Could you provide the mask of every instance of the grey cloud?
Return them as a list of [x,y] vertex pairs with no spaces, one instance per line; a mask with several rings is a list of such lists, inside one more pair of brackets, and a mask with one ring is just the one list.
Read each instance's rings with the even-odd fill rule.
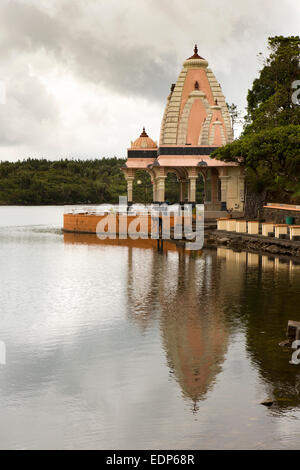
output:
[[[183,60],[191,54],[194,43],[198,42],[200,54],[206,58],[221,84],[227,100],[238,104],[240,108],[244,108],[247,90],[258,73],[257,52],[266,52],[267,36],[279,34],[298,34],[300,10],[295,0],[285,0],[284,9],[280,0],[216,0],[209,2],[202,0],[148,0],[143,2],[135,0],[0,0],[0,80],[7,82],[7,105],[0,105],[0,146],[16,147],[14,154],[18,157],[21,143],[31,153],[37,155],[41,152],[59,158],[62,150],[73,155],[78,153],[79,137],[81,151],[98,156],[105,149],[105,153],[122,155],[133,136],[134,123],[150,121],[153,131],[152,137],[157,140],[165,101],[169,91],[170,84],[177,79]],[[88,101],[85,120],[68,122],[68,126],[61,125],[61,115],[65,108],[60,99],[51,95],[40,78],[48,77],[57,68],[62,75],[71,75],[80,90],[86,89],[95,96],[95,106]],[[119,102],[126,97],[131,99],[130,109],[120,112]],[[32,63],[37,77],[29,76],[27,67]],[[77,142],[73,137],[73,123],[76,128]],[[118,142],[115,135],[122,125],[122,134],[118,131]],[[99,106],[102,96],[105,103]],[[102,148],[98,148],[98,142],[102,142]]]
[[8,55],[12,55],[16,52],[21,53],[21,52],[32,51],[36,48],[43,47],[58,53],[60,51],[64,33],[64,28],[59,18],[53,18],[46,12],[41,10],[34,5],[30,5],[16,1],[2,4],[0,9],[1,13],[0,17],[1,25],[1,53]]
[[[161,101],[165,99],[169,89],[169,85],[177,78],[175,73],[163,64],[170,64],[170,56],[167,61],[163,56],[157,57],[151,50],[135,45],[127,48],[120,45],[104,45],[100,46],[109,52],[109,56],[99,50],[97,41],[94,47],[88,47],[90,41],[86,38],[79,43],[75,54],[77,72],[85,78],[94,82],[103,84],[117,92],[126,95],[138,95],[150,99],[155,99]],[[172,57],[173,69],[175,69],[176,59]]]
[[44,86],[38,78],[29,75],[27,67],[24,66],[14,67],[10,80],[5,82],[6,92],[6,101],[5,105],[0,105],[0,141],[2,145],[7,146],[26,144],[34,144],[37,140],[44,139],[46,135],[51,133],[59,123],[59,109],[52,96],[46,90]]
[[[0,51],[3,57],[8,55],[12,58],[17,54],[27,53],[42,49],[67,65],[77,76],[89,81],[102,84],[110,89],[123,94],[143,96],[157,100],[165,100],[169,84],[175,79],[176,61],[175,54],[166,53],[158,55],[153,48],[146,47],[142,44],[119,42],[118,37],[113,40],[97,31],[93,33],[85,22],[84,15],[80,27],[68,20],[68,16],[62,16],[61,12],[54,16],[34,5],[16,2],[2,5],[1,10],[1,17],[2,43]],[[77,5],[73,4],[73,15],[78,19],[83,12],[79,7],[81,3],[80,1]],[[65,4],[63,10],[64,14],[69,11]]]

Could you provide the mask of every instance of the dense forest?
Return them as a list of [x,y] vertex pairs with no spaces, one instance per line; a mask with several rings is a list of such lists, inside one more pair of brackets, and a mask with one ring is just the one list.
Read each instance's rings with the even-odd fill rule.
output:
[[[66,159],[55,161],[51,161],[44,159],[30,159],[14,162],[0,162],[0,205],[7,205],[93,204],[110,203],[118,203],[120,196],[126,196],[127,192],[126,181],[121,169],[126,160],[115,158],[106,158],[94,160],[72,160]],[[133,185],[134,202],[147,203],[152,202],[153,189],[150,177],[145,171],[138,171]],[[179,184],[174,174],[169,174],[166,180],[166,199],[172,203],[179,201]],[[201,197],[203,188],[202,180],[197,186],[198,201]]]
[[118,202],[119,195],[126,195],[126,181],[120,169],[125,160],[115,158],[96,160],[69,160],[49,161],[45,159],[31,159],[15,162],[0,162],[0,204],[32,205],[45,204],[72,204],[91,203]]

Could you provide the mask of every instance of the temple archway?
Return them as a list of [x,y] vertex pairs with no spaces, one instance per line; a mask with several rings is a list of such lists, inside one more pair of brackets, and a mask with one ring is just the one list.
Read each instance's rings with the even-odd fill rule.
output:
[[146,205],[152,202],[153,196],[153,186],[149,172],[144,170],[136,170],[133,182],[133,201],[137,203],[145,204]]
[[207,192],[210,199],[207,199],[207,203],[210,204],[211,210],[217,211],[221,209],[221,181],[219,177],[219,173],[217,169],[213,167],[209,169],[209,179],[207,182]]

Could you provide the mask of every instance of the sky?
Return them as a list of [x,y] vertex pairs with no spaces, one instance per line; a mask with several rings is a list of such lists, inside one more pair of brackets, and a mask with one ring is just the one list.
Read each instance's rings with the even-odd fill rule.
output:
[[12,161],[29,157],[54,159],[65,158],[91,158],[114,157],[125,158],[130,142],[140,135],[143,125],[153,140],[159,140],[159,131],[164,108],[171,84],[175,82],[180,72],[183,61],[193,53],[194,43],[198,44],[199,54],[207,59],[221,85],[228,103],[235,103],[243,111],[246,105],[247,92],[262,65],[257,53],[267,54],[267,37],[277,35],[298,35],[300,22],[300,2],[295,0],[108,0],[0,0],[0,160]]

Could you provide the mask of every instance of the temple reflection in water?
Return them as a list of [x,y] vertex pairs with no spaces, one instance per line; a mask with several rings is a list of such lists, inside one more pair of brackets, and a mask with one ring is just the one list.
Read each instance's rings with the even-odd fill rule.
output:
[[255,253],[237,252],[224,248],[205,250],[204,255],[200,252],[186,251],[172,243],[165,242],[163,255],[157,253],[156,240],[100,240],[94,235],[64,234],[65,244],[116,245],[128,250],[127,281],[127,316],[143,330],[148,328],[155,322],[159,322],[162,342],[171,376],[179,383],[184,399],[190,400],[192,410],[197,411],[199,401],[205,398],[214,385],[222,368],[230,342],[230,338],[238,329],[245,333],[247,352],[252,363],[258,371],[262,381],[281,409],[299,405],[300,373],[289,362],[291,351],[280,348],[277,344],[284,339],[287,322],[295,317],[295,307],[293,299],[300,295],[300,266],[287,257],[266,256]]

